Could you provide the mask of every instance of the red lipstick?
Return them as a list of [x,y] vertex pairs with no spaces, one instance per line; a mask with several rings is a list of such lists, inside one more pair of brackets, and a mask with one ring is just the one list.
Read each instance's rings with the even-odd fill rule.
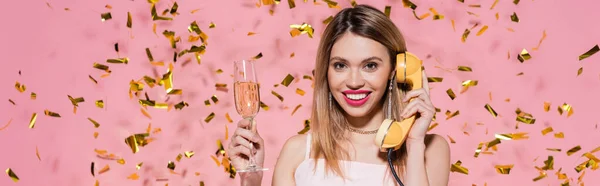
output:
[[370,96],[371,91],[365,90],[345,90],[347,91],[343,91],[345,101],[350,105],[356,107],[357,107],[361,106],[367,102]]

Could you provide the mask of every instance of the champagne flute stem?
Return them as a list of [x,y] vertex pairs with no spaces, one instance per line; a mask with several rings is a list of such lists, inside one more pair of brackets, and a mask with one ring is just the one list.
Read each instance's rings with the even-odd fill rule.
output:
[[[254,143],[252,142],[250,142],[250,148],[249,163],[248,167],[250,168],[254,168],[256,167],[256,163],[254,157],[255,151],[254,147]],[[250,123],[249,130],[252,130],[250,131],[255,132],[255,128],[253,116],[249,118]]]

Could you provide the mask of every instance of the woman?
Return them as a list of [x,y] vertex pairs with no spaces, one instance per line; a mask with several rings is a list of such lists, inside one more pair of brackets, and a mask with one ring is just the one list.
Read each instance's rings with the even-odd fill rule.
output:
[[[391,20],[380,11],[367,5],[360,5],[353,7],[341,10],[326,27],[319,45],[315,69],[315,82],[310,133],[290,137],[283,147],[274,169],[272,185],[396,185],[387,163],[387,154],[379,151],[379,147],[374,142],[376,132],[386,117],[388,101],[391,95],[392,113],[391,118],[402,119],[417,114],[418,118],[401,148],[394,153],[393,162],[395,169],[403,183],[408,186],[447,185],[450,166],[450,155],[448,143],[442,136],[425,134],[435,114],[435,108],[430,101],[427,83],[424,83],[424,88],[410,91],[406,93],[399,89],[397,84],[390,81],[396,65],[396,54],[406,51],[405,42],[401,33]],[[248,121],[241,120],[228,149],[233,166],[239,168],[245,167],[251,143],[255,144],[257,163],[262,166],[264,158],[263,140],[259,135],[243,128],[250,125]],[[260,185],[262,178],[262,172],[241,174],[243,185]],[[425,72],[422,81],[427,82]],[[411,98],[417,98],[411,102],[406,102]],[[392,91],[387,91],[391,83]]]

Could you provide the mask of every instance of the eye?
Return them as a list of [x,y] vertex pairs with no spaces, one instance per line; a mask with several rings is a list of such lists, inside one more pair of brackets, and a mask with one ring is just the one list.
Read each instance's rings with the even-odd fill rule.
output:
[[366,69],[370,71],[373,71],[377,69],[377,65],[379,64],[372,62],[367,63],[364,67]]
[[340,62],[335,62],[333,65],[334,69],[341,69],[346,67],[346,65]]

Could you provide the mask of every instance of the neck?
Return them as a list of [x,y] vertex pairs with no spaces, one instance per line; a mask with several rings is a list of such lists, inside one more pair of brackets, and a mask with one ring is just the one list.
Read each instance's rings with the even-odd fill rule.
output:
[[361,117],[354,117],[347,115],[346,116],[348,122],[350,126],[348,126],[359,130],[367,131],[370,131],[377,130],[380,126],[384,119],[384,112],[382,108],[376,108],[378,109],[374,110],[366,115]]

